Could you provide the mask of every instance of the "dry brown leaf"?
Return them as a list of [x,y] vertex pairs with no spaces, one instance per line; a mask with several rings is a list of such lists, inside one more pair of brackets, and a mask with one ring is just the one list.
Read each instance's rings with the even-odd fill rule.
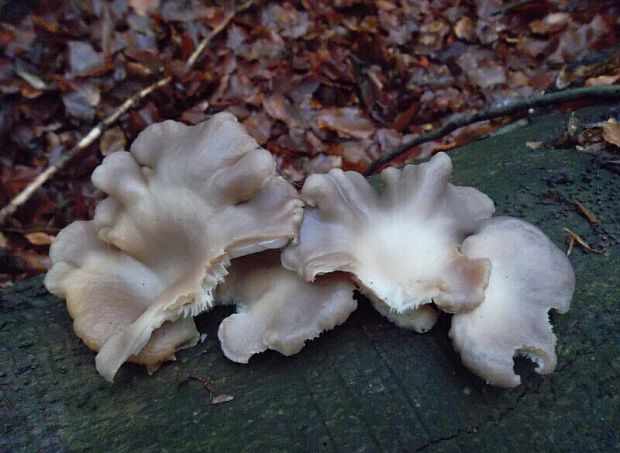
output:
[[286,97],[277,93],[268,97],[263,100],[263,107],[268,114],[274,119],[282,121],[292,128],[302,126],[296,115],[296,111]]
[[615,119],[611,118],[607,122],[602,124],[601,126],[603,130],[603,137],[606,142],[614,145],[620,148],[620,125]]
[[155,9],[159,6],[159,0],[129,0],[129,4],[134,10],[138,14],[144,16],[149,12]]
[[100,102],[101,98],[100,87],[93,82],[90,81],[78,84],[74,90],[63,94],[62,99],[66,112],[70,115],[82,120],[92,120],[95,113],[95,108]]
[[144,78],[145,77],[149,77],[153,71],[148,66],[138,62],[128,61],[126,64],[126,68],[129,73],[136,76]]
[[102,66],[105,62],[103,53],[96,52],[90,43],[81,41],[69,41],[68,44],[69,56],[69,60],[71,72],[77,75],[87,75],[92,71]]
[[235,397],[230,395],[224,394],[219,394],[221,395],[214,396],[211,400],[211,404],[220,404],[232,401]]
[[530,149],[539,149],[542,147],[544,142],[542,141],[528,141],[527,143],[526,141],[526,146]]
[[545,34],[557,32],[563,29],[570,21],[571,17],[568,13],[562,12],[555,12],[550,14],[549,14],[541,20],[535,20],[529,24],[530,29],[535,33],[540,34]]
[[104,132],[101,138],[100,145],[100,150],[102,155],[106,156],[114,152],[124,150],[126,147],[126,140],[125,135],[122,130],[118,127],[114,127]]
[[434,151],[435,152],[446,151],[452,149],[459,146],[459,142],[455,140],[451,140],[453,141],[448,141],[444,143],[439,143],[435,146]]
[[322,110],[318,116],[318,124],[320,128],[326,128],[336,131],[341,136],[348,137],[352,137],[360,139],[366,139],[371,137],[375,131],[375,127],[368,119],[364,117],[360,109],[352,107],[339,108],[331,107]]
[[470,42],[474,41],[476,37],[476,25],[472,19],[466,16],[458,21],[454,27],[454,33],[459,39],[463,39]]
[[257,113],[253,113],[242,122],[244,126],[252,137],[261,145],[265,144],[270,137],[273,124],[273,120],[264,112],[259,112]]
[[48,234],[44,232],[31,232],[33,233],[28,233],[23,236],[32,244],[41,246],[44,245],[49,245],[54,242],[55,236]]
[[20,252],[15,254],[26,266],[29,272],[33,274],[41,273],[47,271],[51,266],[51,260],[47,255],[41,254],[28,250],[29,251]]
[[401,131],[405,130],[411,122],[412,119],[418,111],[420,107],[418,103],[413,103],[410,107],[405,110],[401,111],[395,118],[393,122],[393,126],[395,130]]
[[588,78],[585,82],[585,86],[607,86],[615,84],[620,78],[620,73],[615,75],[602,75]]

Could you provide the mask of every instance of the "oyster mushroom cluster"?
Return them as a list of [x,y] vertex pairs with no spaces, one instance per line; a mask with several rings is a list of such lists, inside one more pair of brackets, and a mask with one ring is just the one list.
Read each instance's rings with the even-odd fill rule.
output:
[[478,189],[450,185],[451,159],[442,152],[426,163],[382,172],[383,190],[378,193],[361,174],[333,169],[327,174],[309,176],[300,193],[277,173],[274,157],[256,143],[230,113],[220,113],[196,127],[168,121],[148,127],[136,139],[129,152],[113,152],[92,174],[93,183],[109,196],[98,205],[93,220],[74,222],[62,231],[49,251],[53,264],[44,281],[49,291],[66,300],[75,332],[96,354],[96,370],[110,382],[124,361],[139,363],[152,373],[179,350],[196,344],[199,336],[192,317],[219,304],[236,304],[236,311],[221,323],[218,334],[224,354],[234,362],[247,363],[252,355],[271,348],[287,356],[299,352],[307,341],[345,321],[358,306],[353,297],[355,287],[368,296],[377,310],[397,325],[423,333],[432,328],[440,311],[453,314],[450,336],[465,365],[489,383],[512,388],[521,382],[513,370],[514,355],[522,353],[536,361],[538,373],[549,373],[556,367],[555,338],[547,316],[551,307],[566,313],[574,290],[574,275],[568,259],[540,230],[522,220],[493,216],[494,203]]

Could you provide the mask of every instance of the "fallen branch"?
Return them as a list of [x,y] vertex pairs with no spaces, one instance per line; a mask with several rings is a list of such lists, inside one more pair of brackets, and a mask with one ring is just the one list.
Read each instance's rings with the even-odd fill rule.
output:
[[[92,129],[72,148],[53,164],[49,166],[32,181],[5,206],[0,211],[0,227],[16,212],[20,206],[27,202],[38,189],[81,154],[101,136],[103,132],[116,122],[119,118],[151,93],[168,84],[172,81],[172,76],[166,76],[136,93],[113,111],[110,115],[101,121]],[[185,63],[183,68],[186,72],[192,69],[201,56],[211,40],[225,29],[238,12],[248,9],[253,4],[254,0],[248,0],[240,6],[226,15],[221,22],[206,35]]]
[[532,108],[592,98],[601,98],[610,100],[620,98],[620,86],[600,86],[598,87],[588,87],[571,89],[533,96],[522,100],[515,100],[509,103],[491,107],[487,109],[463,116],[447,123],[443,126],[427,134],[422,134],[390,151],[371,163],[364,175],[371,175],[388,163],[411,149],[424,143],[438,139],[460,128],[477,122],[515,114]]

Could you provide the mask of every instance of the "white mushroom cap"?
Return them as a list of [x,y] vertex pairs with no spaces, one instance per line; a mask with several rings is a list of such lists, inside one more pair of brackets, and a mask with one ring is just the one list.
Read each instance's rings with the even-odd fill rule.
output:
[[343,271],[352,273],[364,292],[373,299],[382,301],[398,313],[413,309],[433,301],[444,311],[457,312],[469,310],[481,302],[488,280],[489,264],[486,259],[471,259],[461,255],[458,248],[463,239],[472,232],[478,221],[490,217],[494,209],[493,202],[485,195],[474,188],[454,186],[448,182],[452,167],[449,157],[444,153],[439,153],[425,164],[408,166],[401,170],[389,168],[381,174],[385,187],[379,196],[360,173],[332,170],[326,175],[311,175],[302,189],[302,197],[310,207],[306,209],[302,223],[299,243],[286,248],[281,259],[285,267],[296,271],[310,282],[318,275],[336,271]]
[[224,354],[231,360],[246,364],[252,355],[271,349],[288,356],[298,353],[303,347],[306,341],[319,336],[323,331],[331,329],[344,322],[357,307],[357,303],[353,298],[354,285],[345,274],[335,273],[317,279],[315,283],[306,283],[293,272],[284,269],[281,265],[279,252],[269,251],[237,259],[232,262],[230,273],[221,285],[217,287],[216,299],[223,303],[237,303],[237,313],[225,318],[219,327],[218,334]]
[[555,339],[547,312],[553,307],[563,314],[568,310],[575,286],[574,272],[566,255],[554,245],[550,239],[534,226],[524,221],[507,217],[498,217],[483,222],[477,234],[467,238],[462,245],[462,252],[471,259],[488,258],[491,263],[491,274],[484,301],[472,311],[453,315],[450,334],[455,348],[468,368],[491,384],[506,387],[514,387],[520,384],[520,377],[513,372],[513,356],[520,354],[525,355],[537,364],[536,371],[541,374],[551,373],[556,367]]
[[136,320],[112,334],[102,346],[97,357],[97,370],[110,381],[118,369],[130,356],[138,354],[147,343],[153,331],[166,322],[194,315],[209,308],[212,302],[214,288],[224,276],[230,259],[270,248],[279,248],[296,237],[302,214],[302,203],[293,187],[275,173],[275,161],[267,151],[260,148],[231,114],[221,112],[208,121],[194,126],[168,121],[150,126],[139,135],[128,152],[112,153],[94,172],[92,178],[95,186],[111,196],[97,206],[94,221],[99,239],[115,247],[122,253],[140,263],[157,278],[160,290]]
[[[113,247],[98,240],[93,222],[79,221],[71,224],[60,233],[50,249],[50,255],[55,264],[45,277],[45,283],[49,291],[66,300],[68,310],[74,321],[73,325],[75,333],[90,348],[97,352],[110,336],[138,318],[163,289],[159,277],[144,265]],[[145,347],[136,355],[129,357],[128,361],[145,365],[151,373],[164,362],[175,359],[176,350],[195,345],[198,339],[198,333],[191,317],[167,323],[156,329]]]

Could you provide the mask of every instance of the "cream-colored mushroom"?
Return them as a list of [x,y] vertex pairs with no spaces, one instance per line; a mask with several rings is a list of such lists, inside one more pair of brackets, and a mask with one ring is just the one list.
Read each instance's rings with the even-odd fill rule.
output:
[[[79,221],[71,224],[60,233],[50,249],[51,259],[56,263],[46,276],[45,283],[49,291],[67,301],[67,308],[73,320],[73,327],[76,334],[91,350],[98,351],[108,338],[120,329],[136,320],[163,290],[161,279],[152,270],[133,258],[121,252],[115,247],[97,240],[95,227],[92,221]],[[166,323],[154,331],[146,346],[137,354],[129,357],[128,361],[144,365],[152,373],[166,360],[175,360],[175,351],[195,345],[199,337],[192,317]]]
[[400,327],[414,331],[418,333],[425,333],[432,329],[436,323],[440,313],[440,311],[431,304],[425,304],[418,307],[405,310],[401,312],[397,312],[380,300],[376,298],[371,298],[371,303],[376,310],[386,318]]
[[[110,196],[97,207],[94,220],[97,230],[98,238],[140,263],[159,280],[160,291],[143,310],[139,317],[110,335],[102,346],[96,359],[98,371],[110,381],[124,361],[140,352],[147,343],[153,331],[166,322],[194,315],[211,307],[214,288],[225,275],[230,259],[270,248],[279,248],[296,237],[302,214],[302,203],[293,187],[275,173],[275,162],[270,153],[258,146],[231,114],[221,112],[205,123],[194,126],[168,121],[150,126],[139,135],[128,152],[112,153],[94,172],[92,178],[95,185]],[[47,283],[53,288],[55,284],[51,276]],[[55,259],[55,267],[63,261]]]
[[298,353],[303,348],[305,341],[318,337],[323,331],[331,329],[344,322],[357,307],[357,303],[353,298],[354,285],[347,275],[342,273],[335,273],[319,278],[313,283],[307,283],[294,273],[281,267],[279,251],[268,251],[233,260],[230,273],[216,291],[216,300],[225,303],[236,303],[238,312],[224,319],[219,328],[218,334],[224,354],[231,360],[246,364],[252,355],[271,349],[288,356]]
[[457,312],[470,310],[482,301],[488,280],[489,264],[487,259],[471,259],[460,254],[458,248],[463,239],[471,233],[480,220],[490,217],[494,209],[493,202],[485,195],[474,188],[454,186],[448,182],[452,166],[449,157],[444,153],[439,153],[428,162],[420,165],[410,165],[401,170],[388,168],[381,175],[385,187],[381,194],[376,193],[365,178],[359,173],[332,170],[326,175],[311,175],[302,188],[302,197],[308,205],[301,226],[299,243],[287,246],[282,256],[283,266],[297,272],[310,282],[318,275],[336,271],[350,272],[368,296],[387,305],[394,316],[404,312],[411,316],[417,308],[432,301],[444,311]]
[[520,384],[520,377],[513,372],[513,357],[520,354],[532,359],[537,365],[536,371],[541,374],[551,373],[556,365],[555,345],[556,341],[548,316],[549,309],[554,308],[561,313],[568,311],[575,286],[575,277],[569,261],[564,253],[556,247],[548,237],[533,225],[521,220],[505,217],[499,217],[484,221],[478,232],[465,240],[462,246],[462,252],[471,259],[489,259],[491,263],[490,281],[483,302],[470,312],[453,315],[450,334],[455,348],[468,368],[491,384],[506,387],[514,387]]

